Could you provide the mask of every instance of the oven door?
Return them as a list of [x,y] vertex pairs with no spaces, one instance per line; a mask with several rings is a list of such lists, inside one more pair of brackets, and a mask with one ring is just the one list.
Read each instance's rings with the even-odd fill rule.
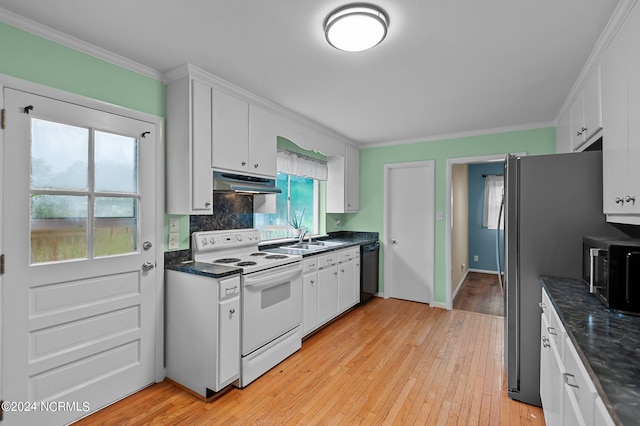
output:
[[242,355],[245,356],[296,327],[302,323],[302,262],[249,274],[243,275],[242,292]]

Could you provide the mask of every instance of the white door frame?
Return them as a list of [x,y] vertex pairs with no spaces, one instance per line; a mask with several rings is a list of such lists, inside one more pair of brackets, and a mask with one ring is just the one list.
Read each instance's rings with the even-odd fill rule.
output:
[[[165,192],[164,155],[164,118],[97,100],[2,74],[0,74],[0,107],[4,108],[4,99],[2,94],[5,87],[84,106],[94,109],[143,121],[154,125],[156,136],[156,159],[155,172],[156,192],[155,219],[156,223],[155,238],[157,246],[155,262],[159,271],[155,275],[155,308],[156,313],[155,358],[154,374],[156,383],[162,381],[166,375],[164,364],[164,226],[164,196]],[[0,169],[0,211],[0,245],[1,253],[4,253],[4,242],[2,233],[3,223],[2,211],[4,195],[2,191],[2,169]],[[4,132],[0,131],[0,148],[4,153]],[[4,290],[3,281],[0,275],[0,302]],[[0,355],[3,349],[0,345]],[[3,374],[0,370],[0,380]],[[0,389],[0,398],[2,395],[2,389]],[[0,314],[0,327],[2,319]]]
[[[452,158],[447,160],[446,194],[447,198],[446,209],[446,272],[446,299],[444,307],[449,310],[453,309],[453,301],[451,295],[451,290],[452,286],[451,279],[451,258],[452,220],[452,194],[453,166],[457,164],[462,164],[479,163],[497,161],[506,159],[509,153],[502,153],[483,156],[472,157]],[[526,155],[526,153],[516,153],[512,155]]]
[[[422,161],[410,162],[386,163],[384,165],[384,201],[383,236],[382,245],[384,256],[384,284],[383,297],[387,300],[390,296],[390,264],[390,254],[389,250],[386,250],[386,242],[389,234],[388,230],[389,226],[390,210],[390,204],[388,201],[389,177],[389,170],[396,168],[419,167],[432,167],[434,170],[434,186],[435,184],[435,160],[426,160]],[[434,245],[435,243],[435,228],[434,230]],[[435,276],[435,261],[434,263],[434,278]],[[435,195],[434,197],[434,209],[435,207]],[[433,295],[434,288],[432,288],[432,293]]]

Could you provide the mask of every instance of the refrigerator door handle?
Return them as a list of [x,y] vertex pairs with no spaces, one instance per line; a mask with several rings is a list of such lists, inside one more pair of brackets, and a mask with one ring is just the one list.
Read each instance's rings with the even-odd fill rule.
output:
[[600,253],[600,249],[596,248],[591,248],[590,251],[590,286],[589,290],[591,294],[595,293],[595,278],[596,260]]

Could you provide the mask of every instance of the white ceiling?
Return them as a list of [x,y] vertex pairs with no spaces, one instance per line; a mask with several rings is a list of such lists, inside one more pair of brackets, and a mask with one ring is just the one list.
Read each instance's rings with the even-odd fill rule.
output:
[[358,143],[371,144],[430,139],[437,136],[504,128],[534,126],[553,121],[613,12],[619,0],[547,0],[525,1],[503,0],[371,0],[386,10],[391,20],[387,39],[368,52],[348,53],[335,50],[325,42],[322,25],[327,13],[349,1],[331,0],[123,0],[96,1],[80,0],[0,0],[1,8],[134,61],[162,73],[189,62],[255,94],[306,117]]

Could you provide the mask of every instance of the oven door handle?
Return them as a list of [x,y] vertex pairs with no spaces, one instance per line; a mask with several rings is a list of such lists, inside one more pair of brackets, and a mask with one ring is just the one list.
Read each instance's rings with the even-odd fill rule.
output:
[[244,287],[252,290],[271,287],[291,280],[302,274],[302,264],[298,264],[281,271],[276,272],[278,273],[273,273],[272,271],[256,273],[257,274],[248,275],[244,277]]

